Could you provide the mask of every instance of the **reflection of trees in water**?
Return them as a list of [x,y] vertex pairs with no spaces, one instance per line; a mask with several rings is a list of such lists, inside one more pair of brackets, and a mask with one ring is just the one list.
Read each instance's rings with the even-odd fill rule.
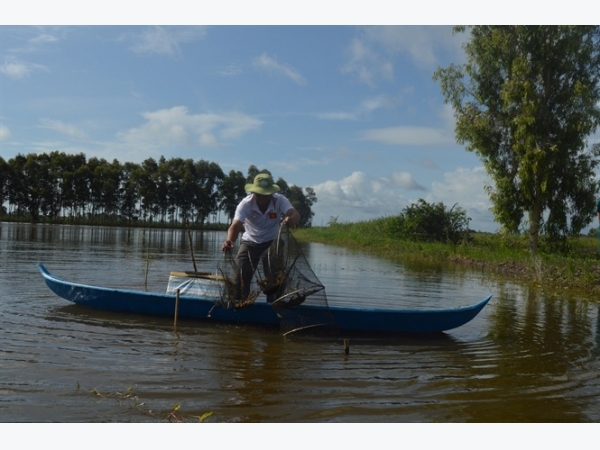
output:
[[400,261],[406,274],[412,278],[428,283],[440,283],[450,278],[454,280],[467,277],[480,276],[479,272],[475,271],[471,268],[458,266],[450,263],[442,263],[427,261]]
[[220,384],[221,390],[229,393],[227,403],[234,408],[239,421],[249,422],[282,421],[281,411],[274,407],[281,401],[283,386],[289,377],[284,361],[289,360],[283,353],[284,346],[288,345],[277,330],[273,331],[272,336],[267,332],[259,332],[251,327],[224,336],[227,352],[215,356],[214,363],[219,373]]
[[429,283],[438,283],[442,282],[447,272],[448,267],[440,264],[435,264],[430,262],[414,261],[402,261],[401,264],[403,265],[405,274],[416,282]]
[[597,316],[595,332],[594,337],[594,345],[591,350],[590,352],[593,357],[598,358],[600,355],[600,306],[598,306],[597,312]]
[[490,362],[489,369],[483,366],[473,370],[474,374],[467,386],[472,392],[473,402],[489,402],[489,408],[467,406],[473,413],[473,421],[536,421],[553,422],[590,420],[584,414],[586,406],[585,400],[578,396],[576,391],[581,385],[581,381],[589,378],[589,354],[591,330],[591,318],[586,304],[573,299],[545,298],[539,290],[534,287],[519,289],[513,286],[499,285],[500,291],[496,296],[496,309],[490,316],[490,328],[489,337],[495,345],[493,351],[496,355]]

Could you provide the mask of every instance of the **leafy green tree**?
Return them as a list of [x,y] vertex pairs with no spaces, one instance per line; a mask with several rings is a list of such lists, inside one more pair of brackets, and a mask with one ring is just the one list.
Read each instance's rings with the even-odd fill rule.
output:
[[291,194],[290,187],[286,181],[282,178],[281,177],[274,183],[279,186],[280,190],[280,192],[279,193],[285,196],[289,199]]
[[468,237],[469,230],[468,225],[470,220],[467,215],[465,210],[456,205],[447,210],[445,205],[441,202],[431,204],[420,198],[417,203],[407,206],[403,211],[401,220],[397,221],[396,226],[399,226],[398,231],[406,238],[416,241],[433,241],[458,243]]
[[195,169],[196,177],[194,181],[194,188],[195,194],[193,202],[197,216],[196,221],[202,225],[206,222],[207,218],[212,214],[216,214],[219,207],[220,190],[224,179],[224,173],[218,164],[209,162],[204,160],[200,160],[195,163]]
[[167,162],[169,168],[168,173],[169,180],[168,187],[169,211],[171,218],[173,224],[179,223],[178,221],[179,217],[185,225],[189,221],[192,209],[192,199],[195,194],[194,190],[195,170],[193,159],[171,158]]
[[73,204],[76,216],[81,217],[85,216],[87,209],[91,203],[91,192],[90,185],[92,177],[92,173],[90,167],[86,161],[84,160],[82,164],[77,168],[73,175],[73,182],[74,197]]
[[49,154],[41,154],[35,155],[37,170],[37,175],[35,179],[37,192],[40,198],[39,211],[44,217],[55,218],[60,215],[62,208],[62,199],[60,189],[60,183],[62,179],[62,155],[56,151]]
[[141,170],[139,165],[131,162],[127,162],[122,165],[121,180],[121,185],[119,191],[119,195],[120,199],[119,204],[120,214],[127,219],[128,223],[131,223],[132,221],[137,219],[139,212],[138,206],[139,202],[139,194],[140,190],[138,182],[139,178],[140,178],[138,174]]
[[157,195],[157,188],[158,166],[157,162],[152,157],[144,160],[138,170],[131,173],[135,180],[135,184],[139,190],[140,204],[141,214],[144,221],[153,219],[158,214]]
[[89,191],[89,201],[87,205],[88,210],[91,217],[94,218],[99,211],[102,212],[101,208],[102,202],[102,188],[101,171],[100,167],[107,164],[107,160],[93,157],[88,159],[87,168],[89,169],[84,172],[88,177],[86,181]]
[[458,32],[471,31],[470,40],[465,46],[467,61],[463,66],[452,65],[437,70],[433,77],[440,82],[445,101],[453,105],[456,121],[456,140],[480,157],[495,186],[485,187],[492,201],[495,218],[507,232],[517,232],[524,221],[528,228],[531,252],[537,253],[540,233],[545,231],[552,239],[578,233],[593,219],[595,199],[599,186],[593,175],[600,158],[600,146],[587,147],[586,139],[600,124],[600,26],[475,26],[454,28]]
[[156,177],[156,203],[161,221],[165,222],[169,209],[169,165],[163,155],[159,158]]
[[247,177],[246,179],[247,183],[253,183],[254,181],[255,176],[259,174],[260,173],[267,173],[271,175],[270,171],[263,169],[264,170],[260,170],[254,165],[250,165],[247,172]]
[[22,173],[26,158],[23,154],[18,154],[13,158],[9,159],[7,163],[6,195],[9,205],[9,210],[18,216],[23,216],[26,205],[27,187],[27,181]]
[[17,158],[17,166],[14,175],[19,178],[18,185],[22,192],[19,196],[18,204],[21,211],[29,216],[30,220],[35,223],[39,220],[40,208],[42,201],[42,182],[43,176],[39,161],[36,154],[31,153],[22,158]]
[[85,155],[81,153],[74,155],[68,155],[61,153],[58,158],[57,164],[61,166],[60,192],[62,205],[65,209],[69,209],[71,218],[75,216],[77,212],[87,200],[81,202],[81,196],[88,190],[86,182],[81,183],[81,169],[87,164]]
[[305,188],[306,194],[304,192],[302,188],[294,185],[290,187],[289,186],[287,195],[290,201],[301,217],[299,225],[301,227],[310,227],[312,224],[312,219],[314,215],[311,208],[313,204],[317,201],[316,195],[311,187]]
[[242,173],[243,172],[231,170],[228,175],[224,177],[221,187],[221,193],[220,191],[221,200],[219,204],[219,208],[224,211],[228,218],[229,223],[233,220],[236,208],[238,204],[246,195],[245,187],[246,183],[246,179]]

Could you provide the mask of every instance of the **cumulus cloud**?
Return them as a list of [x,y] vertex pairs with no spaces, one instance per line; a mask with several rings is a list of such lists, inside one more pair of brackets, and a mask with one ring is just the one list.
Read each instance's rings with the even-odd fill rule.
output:
[[146,121],[143,125],[131,129],[120,135],[123,141],[130,143],[137,143],[147,145],[174,145],[208,147],[218,147],[221,141],[239,138],[242,134],[259,128],[263,122],[250,116],[236,112],[223,114],[206,113],[202,114],[189,114],[188,109],[182,105],[171,108],[141,114]]
[[406,172],[394,172],[392,175],[392,180],[395,186],[402,189],[415,190],[425,190],[425,188],[418,183],[410,173]]
[[460,168],[453,172],[444,173],[443,182],[435,181],[432,183],[430,192],[433,197],[449,204],[459,203],[463,206],[472,206],[481,209],[486,209],[490,207],[490,203],[487,195],[484,190],[485,186],[492,183],[490,178],[482,165],[474,168]]
[[483,187],[491,181],[482,166],[470,169],[461,168],[453,172],[445,173],[442,182],[433,182],[429,189],[416,182],[411,174],[406,172],[396,172],[387,177],[373,177],[363,172],[356,172],[339,180],[329,180],[313,186],[318,200],[313,207],[314,214],[313,223],[318,226],[326,225],[333,217],[342,222],[353,222],[367,220],[399,214],[404,208],[422,198],[431,203],[443,202],[450,209],[455,203],[466,211],[471,220],[471,228],[483,231],[497,231],[499,227],[494,222],[492,214],[489,210],[491,205]]
[[329,180],[314,186],[318,201],[313,207],[315,214],[314,225],[324,225],[332,216],[343,222],[348,222],[362,220],[367,220],[379,217],[397,214],[409,203],[405,193],[415,190],[425,190],[422,186],[414,180],[411,174],[404,172],[393,173],[389,178],[383,177],[372,177],[361,171],[357,171],[339,180]]
[[254,59],[253,64],[256,68],[272,74],[283,76],[290,79],[298,85],[303,86],[307,84],[306,79],[302,76],[298,70],[289,65],[280,63],[275,59],[263,53],[262,55]]
[[445,173],[442,181],[433,182],[427,199],[428,201],[443,202],[447,207],[451,207],[456,204],[466,210],[468,215],[472,220],[470,225],[473,229],[492,232],[498,231],[499,225],[494,222],[493,215],[490,210],[492,205],[484,189],[485,186],[491,184],[492,180],[482,166],[471,168],[460,168],[452,172]]
[[80,139],[88,139],[89,137],[87,134],[76,126],[71,124],[68,124],[58,120],[45,119],[41,119],[40,122],[42,128],[50,129],[67,136],[71,138]]

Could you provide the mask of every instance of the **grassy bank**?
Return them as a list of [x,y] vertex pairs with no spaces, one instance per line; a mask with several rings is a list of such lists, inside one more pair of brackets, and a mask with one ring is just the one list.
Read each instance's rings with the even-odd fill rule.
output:
[[328,227],[319,227],[295,230],[294,234],[299,241],[319,242],[368,252],[386,258],[402,261],[445,262],[522,283],[531,283],[542,287],[547,295],[564,295],[565,291],[582,298],[593,300],[600,299],[600,254],[599,241],[594,237],[578,237],[569,241],[569,249],[561,252],[551,251],[549,246],[542,241],[538,255],[533,257],[528,249],[528,236],[505,236],[497,234],[479,233],[471,233],[471,239],[458,244],[448,244],[432,242],[415,242],[399,239],[386,231],[385,218],[373,221],[348,224],[335,223]]

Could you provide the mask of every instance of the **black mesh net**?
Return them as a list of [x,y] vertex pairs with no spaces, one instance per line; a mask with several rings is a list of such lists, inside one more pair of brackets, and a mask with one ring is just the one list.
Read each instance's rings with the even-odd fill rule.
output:
[[286,334],[302,331],[325,333],[330,334],[336,331],[335,322],[329,310],[324,286],[316,276],[301,248],[285,224],[280,230],[278,237],[267,247],[257,247],[248,251],[249,255],[242,255],[246,261],[245,268],[236,263],[232,252],[227,252],[218,270],[225,280],[222,284],[220,304],[225,307],[241,308],[251,306],[256,301],[266,301],[272,305],[281,321],[282,331]]

